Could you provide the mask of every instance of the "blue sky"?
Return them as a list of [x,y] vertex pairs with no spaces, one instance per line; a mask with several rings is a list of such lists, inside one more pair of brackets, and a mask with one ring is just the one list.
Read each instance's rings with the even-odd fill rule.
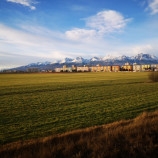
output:
[[25,65],[34,62],[50,60],[51,61],[62,59],[66,57],[74,58],[78,56],[89,58],[95,56],[102,56],[111,55],[116,56],[123,55],[127,55],[131,56],[140,53],[148,53],[158,56],[158,0],[82,0],[0,0],[0,69]]

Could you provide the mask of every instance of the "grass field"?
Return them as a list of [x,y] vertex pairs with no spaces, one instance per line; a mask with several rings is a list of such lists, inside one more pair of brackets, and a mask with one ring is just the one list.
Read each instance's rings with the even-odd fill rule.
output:
[[76,130],[59,135],[55,136],[50,136],[37,139],[15,142],[4,145],[0,148],[0,157],[3,158],[128,158],[157,158],[158,154],[158,110],[153,112],[145,112],[133,119],[115,122],[108,124],[92,127]]
[[49,74],[1,74],[0,77],[0,144],[4,144],[15,141],[46,136],[54,134],[62,133],[76,129],[99,125],[124,119],[127,119],[135,117],[144,111],[152,111],[158,108],[158,83],[148,82],[148,73],[117,72],[119,73],[81,73]]

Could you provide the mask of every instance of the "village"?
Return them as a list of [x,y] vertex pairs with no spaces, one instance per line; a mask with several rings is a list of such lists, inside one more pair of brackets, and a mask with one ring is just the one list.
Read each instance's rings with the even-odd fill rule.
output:
[[146,65],[139,65],[135,63],[133,65],[129,63],[126,63],[122,66],[117,65],[109,66],[102,66],[99,64],[95,66],[88,66],[86,65],[82,67],[78,67],[74,65],[71,66],[73,67],[69,67],[66,65],[64,65],[63,68],[55,68],[55,72],[111,72],[128,71],[138,72],[153,71],[158,71],[158,64]]
[[54,72],[58,73],[65,72],[119,72],[123,71],[130,72],[145,72],[154,71],[158,71],[158,64],[154,64],[142,65],[134,63],[133,65],[128,62],[121,66],[120,65],[104,66],[103,66],[99,64],[95,65],[97,66],[92,66],[88,65],[80,66],[73,65],[68,67],[67,65],[63,65],[63,67],[53,69],[41,70],[40,68],[36,67],[30,67],[25,70],[26,71],[18,70],[4,70],[0,73],[50,73]]

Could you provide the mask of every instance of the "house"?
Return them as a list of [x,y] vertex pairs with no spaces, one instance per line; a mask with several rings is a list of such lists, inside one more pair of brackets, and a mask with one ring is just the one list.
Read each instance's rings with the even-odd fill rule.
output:
[[134,72],[138,72],[142,71],[142,66],[141,65],[137,65],[136,62],[133,66],[133,70]]
[[112,70],[112,66],[104,66],[104,72],[111,72]]
[[150,71],[151,69],[151,65],[141,65],[142,69],[142,71]]
[[112,70],[113,72],[117,72],[120,71],[120,66],[116,65],[117,66],[112,66]]
[[133,65],[130,65],[130,63],[125,63],[125,65],[123,65],[121,69],[123,70],[121,71],[133,71]]
[[82,67],[77,67],[77,72],[89,72],[90,70],[90,68],[86,66]]
[[92,72],[97,72],[98,71],[98,67],[96,66],[92,66],[91,69]]
[[72,72],[72,67],[67,67],[67,65],[64,65],[63,68],[55,68],[55,72]]
[[75,72],[77,71],[77,67],[74,65],[72,65],[72,71]]
[[104,71],[104,66],[102,66],[99,64],[95,66],[93,66],[89,69],[93,72],[99,72]]
[[63,68],[55,68],[55,72],[62,72],[63,70]]
[[151,66],[151,70],[154,71],[158,71],[158,64],[152,64]]

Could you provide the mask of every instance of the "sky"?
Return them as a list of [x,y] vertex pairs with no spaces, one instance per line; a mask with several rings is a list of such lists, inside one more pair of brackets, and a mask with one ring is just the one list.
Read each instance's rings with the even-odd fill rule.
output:
[[95,56],[102,57],[109,55],[116,56],[126,55],[131,56],[141,53],[146,53],[158,56],[158,0],[0,0],[0,69],[10,68],[37,62],[51,61],[52,62],[66,57],[73,58],[80,56],[86,58],[90,58]]

